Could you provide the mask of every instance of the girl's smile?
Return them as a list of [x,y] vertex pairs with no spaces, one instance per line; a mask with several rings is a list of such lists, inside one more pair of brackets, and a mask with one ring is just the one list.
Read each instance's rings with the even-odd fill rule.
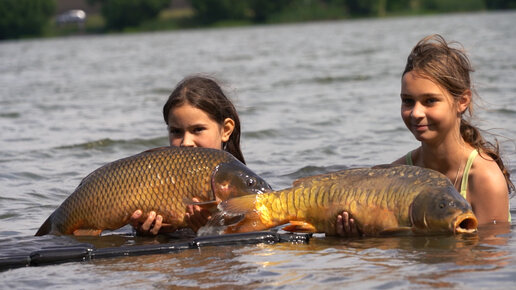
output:
[[402,77],[401,99],[402,103],[401,108],[401,112],[402,118],[407,127],[419,141],[435,139],[437,137],[446,137],[442,133],[446,134],[453,128],[459,124],[459,118],[454,107],[451,95],[431,80],[411,70]]
[[414,124],[413,127],[414,127],[416,131],[420,132],[424,132],[424,131],[428,130],[429,126],[427,125],[422,125]]

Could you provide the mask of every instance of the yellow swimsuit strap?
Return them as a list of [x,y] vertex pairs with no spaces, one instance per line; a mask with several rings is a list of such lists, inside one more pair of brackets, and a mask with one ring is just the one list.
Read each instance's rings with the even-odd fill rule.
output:
[[478,154],[478,152],[475,148],[470,154],[463,172],[462,180],[460,189],[460,193],[466,200],[467,190],[469,172],[473,163],[474,160]]
[[[465,199],[466,197],[467,189],[469,172],[473,163],[474,160],[478,154],[478,152],[475,148],[470,154],[463,172],[462,181],[460,189],[460,193]],[[412,151],[411,151],[406,154],[405,158],[407,166],[408,165],[413,165],[412,156],[411,157]]]
[[[461,185],[461,189],[460,193],[466,200],[467,193],[467,189],[469,172],[473,163],[474,160],[478,154],[478,152],[475,148],[470,154],[467,161],[463,174]],[[406,154],[405,158],[407,166],[408,165],[413,165],[411,154],[412,154],[412,150]],[[511,222],[512,218],[511,219],[510,208],[510,203],[509,205],[509,210],[508,221]]]
[[406,154],[405,159],[407,165],[411,165],[412,166],[413,164],[411,155],[412,153],[412,151],[410,151]]

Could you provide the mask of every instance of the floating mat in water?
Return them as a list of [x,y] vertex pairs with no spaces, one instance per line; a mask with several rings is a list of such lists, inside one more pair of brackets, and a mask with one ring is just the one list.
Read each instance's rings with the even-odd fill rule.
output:
[[299,243],[308,243],[312,234],[300,233],[250,232],[252,233],[234,234],[215,236],[199,237],[187,242],[146,245],[104,248],[96,249],[92,244],[80,244],[72,246],[44,248],[26,255],[19,255],[8,257],[0,257],[0,271],[29,266],[36,266],[74,262],[86,261],[94,259],[128,256],[159,254],[177,252],[189,249],[195,249],[208,246],[219,246],[266,243],[270,244],[286,242]]

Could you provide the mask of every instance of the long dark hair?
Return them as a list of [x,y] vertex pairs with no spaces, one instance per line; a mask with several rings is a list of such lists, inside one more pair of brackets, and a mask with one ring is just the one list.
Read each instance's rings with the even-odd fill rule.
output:
[[239,118],[235,108],[232,103],[227,97],[217,82],[210,77],[194,75],[185,78],[178,84],[169,97],[163,108],[163,115],[165,122],[168,125],[169,114],[172,108],[180,106],[184,104],[188,104],[203,111],[213,120],[222,126],[225,119],[230,117],[235,123],[235,127],[227,142],[223,146],[223,150],[230,153],[243,163],[246,163],[240,148],[240,140],[241,130]]
[[[408,57],[405,69],[403,75],[411,71],[415,71],[423,75],[432,79],[448,91],[457,103],[461,96],[469,90],[472,94],[472,98],[476,93],[471,84],[470,75],[474,70],[463,48],[456,42],[447,43],[441,35],[435,34],[426,37],[419,41],[413,49]],[[514,185],[510,179],[510,175],[501,158],[499,150],[499,143],[495,140],[495,144],[485,140],[478,128],[474,126],[464,118],[464,113],[468,113],[470,118],[473,113],[473,98],[468,107],[461,115],[460,132],[463,139],[478,151],[480,155],[485,154],[492,158],[497,164],[504,175],[510,193],[515,190]]]

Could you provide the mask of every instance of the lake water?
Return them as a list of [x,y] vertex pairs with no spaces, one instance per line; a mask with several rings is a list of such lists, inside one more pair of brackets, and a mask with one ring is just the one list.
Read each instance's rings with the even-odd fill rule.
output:
[[[299,177],[345,168],[369,166],[393,161],[418,145],[401,120],[399,110],[400,77],[407,55],[419,39],[431,33],[441,33],[446,39],[460,41],[466,48],[476,69],[474,76],[476,87],[483,100],[477,111],[476,124],[497,136],[510,172],[516,176],[516,103],[515,12],[505,12],[329,22],[239,28],[195,30],[125,35],[92,36],[0,42],[0,256],[22,254],[50,246],[74,245],[86,241],[70,237],[32,237],[43,221],[74,189],[87,174],[104,164],[168,142],[161,109],[172,89],[185,75],[205,72],[223,81],[240,114],[243,128],[242,147],[248,166],[278,189],[288,186]],[[26,267],[0,272],[1,288],[172,288],[176,287],[251,288],[449,288],[507,289],[516,286],[516,221],[509,226],[485,226],[477,235],[465,237],[408,237],[344,239],[317,237],[304,244],[285,243],[210,247],[167,254],[95,260],[37,267]],[[114,235],[85,240],[99,247],[126,246],[159,243],[161,239]],[[515,217],[516,205],[514,201],[510,211]]]

